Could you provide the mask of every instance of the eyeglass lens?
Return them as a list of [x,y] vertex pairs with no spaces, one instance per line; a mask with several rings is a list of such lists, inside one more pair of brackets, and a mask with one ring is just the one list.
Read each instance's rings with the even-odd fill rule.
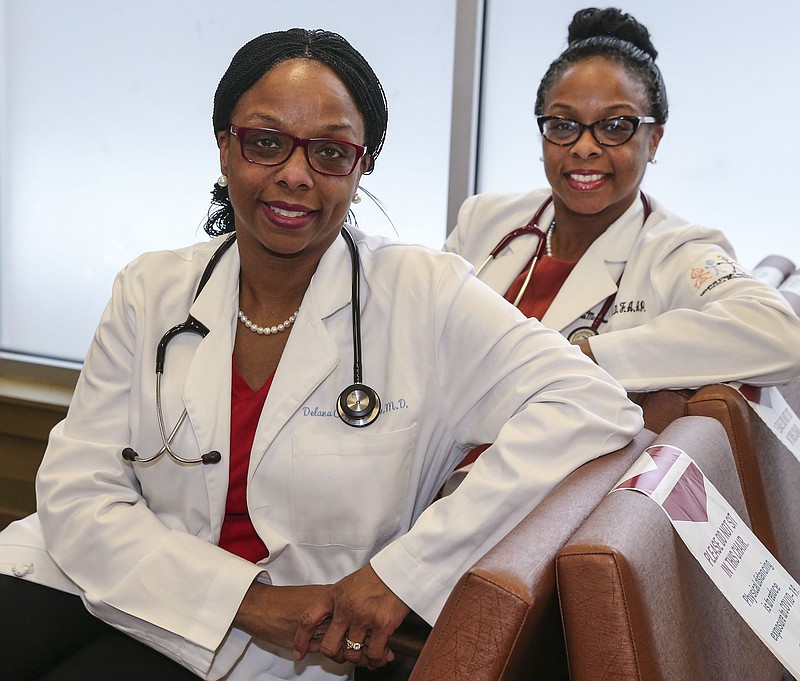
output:
[[585,128],[589,129],[595,139],[601,144],[608,146],[616,146],[627,142],[637,130],[639,122],[636,118],[613,117],[594,122],[590,125],[585,125],[573,120],[556,118],[547,120],[543,123],[542,134],[547,140],[560,145],[565,145],[573,143],[579,139]]
[[[300,141],[297,143],[306,147],[307,160],[312,168],[321,173],[335,175],[347,175],[352,171],[358,158],[358,149],[344,142],[330,139],[311,139],[304,144]],[[249,161],[266,165],[277,165],[287,160],[295,148],[294,138],[278,131],[262,129],[249,129],[242,135],[242,148],[245,158]]]

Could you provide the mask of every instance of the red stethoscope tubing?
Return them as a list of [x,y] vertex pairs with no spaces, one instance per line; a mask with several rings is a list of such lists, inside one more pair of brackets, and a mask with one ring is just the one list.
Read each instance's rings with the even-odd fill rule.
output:
[[[514,239],[525,234],[535,234],[540,238],[529,269],[528,275],[514,304],[518,304],[532,274],[535,265],[540,255],[545,239],[545,234],[540,228],[538,223],[545,209],[549,206],[553,199],[552,194],[539,207],[531,220],[525,225],[511,231],[500,240],[476,271],[478,277],[486,265],[504,250]],[[606,315],[615,297],[616,291],[607,298],[600,312],[594,321],[591,328],[596,332]],[[652,211],[650,202],[644,192],[640,192],[644,213],[643,224],[647,220]],[[618,288],[622,274],[617,282]]]
[[536,234],[539,238],[539,243],[534,258],[538,258],[545,235],[545,234],[540,228],[538,223],[544,211],[552,202],[553,198],[549,196],[538,209],[531,220],[525,225],[515,229],[504,236],[478,268],[475,275],[478,277],[486,265],[504,250],[514,239],[525,234]]

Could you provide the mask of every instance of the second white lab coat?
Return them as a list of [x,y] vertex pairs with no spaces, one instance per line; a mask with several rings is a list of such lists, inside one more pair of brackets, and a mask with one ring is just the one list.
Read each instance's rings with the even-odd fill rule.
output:
[[[468,264],[454,256],[366,237],[355,231],[362,262],[363,379],[383,397],[382,413],[374,424],[362,429],[348,427],[334,414],[337,395],[353,381],[350,257],[343,240],[338,238],[323,257],[302,302],[258,424],[248,474],[248,508],[255,528],[270,550],[269,558],[258,567],[217,547],[228,482],[231,364],[237,322],[239,258],[235,247],[225,255],[195,303],[191,296],[217,242],[144,256],[121,272],[90,350],[66,420],[54,429],[37,481],[39,513],[0,532],[0,570],[80,594],[93,613],[210,679],[346,678],[351,669],[316,655],[294,664],[289,653],[255,641],[229,624],[254,577],[279,585],[333,582],[370,562],[383,581],[414,610],[433,623],[459,576],[528,513],[556,483],[584,462],[625,445],[641,426],[641,415],[617,383],[554,332],[523,316],[470,274]],[[128,444],[145,457],[161,448],[154,402],[154,352],[164,331],[185,318],[188,310],[211,331],[204,337],[178,335],[167,350],[163,391],[168,430],[186,406],[189,418],[173,442],[176,451],[189,458],[214,449],[222,453],[221,464],[184,466],[164,457],[147,465],[125,463],[119,454]],[[456,494],[430,505],[450,471],[472,445],[495,441]]]
[[[693,388],[718,382],[739,381],[757,385],[771,385],[789,381],[800,373],[800,321],[777,290],[751,278],[748,270],[736,262],[732,247],[720,231],[688,223],[651,199],[652,213],[643,225],[644,207],[639,199],[592,244],[573,269],[542,319],[543,324],[568,336],[573,329],[592,324],[608,296],[614,295],[614,303],[589,344],[597,361],[629,391]],[[480,194],[466,199],[459,212],[457,225],[445,243],[445,250],[460,254],[478,267],[506,234],[527,223],[550,194],[548,189],[522,194]],[[502,295],[531,259],[539,238],[528,235],[513,240],[480,274],[481,279]],[[544,212],[539,223],[546,229],[553,217],[552,203]]]

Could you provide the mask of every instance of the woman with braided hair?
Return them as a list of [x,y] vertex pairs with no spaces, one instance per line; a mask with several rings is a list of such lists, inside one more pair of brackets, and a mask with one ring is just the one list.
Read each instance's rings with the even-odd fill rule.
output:
[[[339,35],[295,28],[256,37],[236,53],[215,94],[213,120],[221,170],[206,231],[216,238],[181,250],[146,254],[121,271],[88,354],[66,419],[54,428],[37,480],[37,514],[9,526],[0,536],[0,604],[11,626],[0,639],[3,679],[241,679],[350,679],[355,665],[378,667],[393,659],[388,638],[411,608],[432,624],[460,575],[526,515],[560,479],[586,461],[625,445],[641,426],[641,413],[616,382],[558,335],[519,313],[473,276],[467,263],[455,256],[368,236],[347,222],[362,176],[374,169],[386,132],[387,110],[382,87],[364,58]],[[496,442],[468,482],[446,499],[430,504],[464,451],[489,438]]]

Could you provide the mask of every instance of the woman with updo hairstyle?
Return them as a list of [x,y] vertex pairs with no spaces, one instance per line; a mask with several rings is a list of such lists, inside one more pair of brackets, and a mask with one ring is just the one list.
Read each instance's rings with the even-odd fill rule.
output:
[[[87,356],[66,419],[54,428],[37,479],[37,513],[0,531],[0,606],[9,625],[0,638],[0,673],[5,681],[28,679],[192,679],[325,681],[352,678],[356,665],[378,668],[394,658],[388,638],[412,609],[432,625],[460,576],[519,522],[559,481],[584,462],[624,446],[642,426],[641,413],[612,378],[556,333],[525,317],[473,276],[469,264],[456,256],[367,235],[349,219],[363,176],[374,169],[386,135],[387,109],[383,88],[367,62],[343,37],[327,31],[294,29],[261,35],[242,47],[223,76],[214,99],[213,127],[220,169],[206,231],[214,238],[179,250],[144,254],[120,272]],[[493,442],[471,479],[445,500],[431,502],[466,450],[489,439]]]
[[[674,214],[640,189],[648,163],[654,164],[668,116],[667,93],[648,30],[633,17],[615,8],[578,10],[568,29],[568,47],[548,68],[536,94],[535,113],[542,140],[542,161],[550,187],[520,194],[486,193],[466,199],[443,249],[460,254],[475,266],[478,277],[525,313],[557,331],[618,380],[630,392],[694,388],[719,382],[738,381],[763,386],[787,382],[800,373],[800,321],[775,289],[754,279],[735,259],[733,248],[719,230],[691,223]],[[458,485],[486,445],[471,450],[444,488],[445,493]]]
[[541,135],[542,159],[549,187],[521,194],[486,193],[468,198],[461,207],[456,226],[446,241],[445,250],[458,253],[475,265],[479,277],[525,313],[564,335],[632,392],[692,388],[717,382],[739,381],[762,386],[787,382],[800,373],[800,321],[773,287],[757,282],[736,260],[731,245],[719,230],[687,222],[640,188],[649,162],[654,165],[668,117],[667,93],[648,29],[631,16],[615,8],[578,10],[568,29],[568,47],[547,69],[536,94],[535,115]]

